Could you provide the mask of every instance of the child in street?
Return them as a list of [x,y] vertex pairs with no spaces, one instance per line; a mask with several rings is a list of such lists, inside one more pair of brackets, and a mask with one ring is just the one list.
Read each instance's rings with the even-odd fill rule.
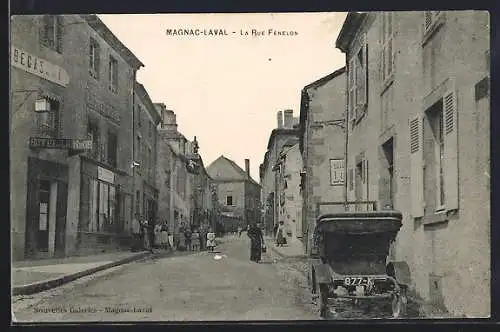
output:
[[213,252],[216,245],[215,240],[215,233],[214,233],[211,228],[207,234],[207,247],[209,252]]
[[192,234],[192,247],[194,251],[199,251],[200,249],[200,241],[198,229],[195,229],[193,233]]

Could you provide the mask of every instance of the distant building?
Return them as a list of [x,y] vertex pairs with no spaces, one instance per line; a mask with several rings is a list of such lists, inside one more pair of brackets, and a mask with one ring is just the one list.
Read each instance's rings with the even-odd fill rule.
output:
[[[312,234],[318,214],[330,212],[344,211],[344,205],[317,205],[323,203],[343,203],[347,198],[345,194],[345,163],[346,147],[345,116],[346,106],[345,87],[346,81],[345,66],[328,75],[319,79],[303,88],[301,95],[300,124],[300,151],[302,156],[303,166],[301,191],[303,207],[301,223],[305,241],[309,235],[309,242],[312,238]],[[309,249],[310,243],[303,241]]]
[[489,92],[490,62],[489,15],[487,11],[424,11],[420,12],[387,12],[349,13],[335,44],[346,54],[348,85],[348,196],[350,200],[375,200],[380,209],[395,209],[403,212],[403,225],[392,253],[392,259],[408,262],[412,275],[412,288],[426,301],[454,315],[472,317],[490,317],[490,282],[490,149],[490,97]]
[[[133,95],[136,72],[143,64],[103,23],[96,15],[25,15],[11,17],[11,93],[12,97],[10,155],[12,200],[11,207],[13,259],[40,258],[71,255],[80,252],[94,252],[116,247],[125,233],[124,224],[131,217],[132,173],[132,147],[131,143]],[[77,146],[78,141],[92,139],[92,146]]]
[[276,169],[278,181],[277,189],[278,205],[278,220],[284,222],[286,237],[291,241],[302,239],[303,234],[302,225],[302,200],[300,187],[301,183],[302,159],[299,148],[298,138],[292,138],[284,143],[282,150],[279,155],[278,161],[275,167]]
[[134,211],[146,219],[151,223],[155,223],[158,216],[158,186],[156,181],[157,151],[157,127],[160,122],[160,115],[143,85],[136,81],[135,89],[134,126],[134,186]]
[[299,129],[293,125],[298,124],[298,118],[293,118],[293,110],[286,110],[277,112],[277,128],[273,129],[270,135],[264,159],[259,168],[260,182],[262,187],[261,198],[261,202],[263,209],[262,219],[268,232],[272,231],[274,225],[278,223],[278,218],[277,197],[276,197],[278,181],[277,173],[273,170],[278,160],[279,154],[282,150],[284,144],[288,139],[298,137],[299,133]]
[[226,231],[235,231],[238,226],[245,226],[253,222],[260,222],[260,185],[250,177],[250,160],[245,158],[245,171],[241,168],[233,161],[223,156],[221,156],[208,166],[207,171],[215,187],[224,225]]
[[177,129],[176,114],[171,110],[166,109],[165,105],[157,103],[156,106],[160,114],[161,121],[158,130],[158,166],[157,175],[160,188],[159,199],[159,218],[162,220],[167,220],[168,224],[171,229],[177,230],[181,223],[189,224],[191,220],[191,185],[187,167],[188,159],[187,155],[190,150],[189,141]]

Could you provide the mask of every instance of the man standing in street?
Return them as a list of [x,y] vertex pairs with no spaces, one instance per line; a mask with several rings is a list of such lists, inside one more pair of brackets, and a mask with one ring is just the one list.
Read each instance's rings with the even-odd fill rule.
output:
[[132,221],[131,230],[132,237],[131,250],[134,252],[140,250],[140,249],[142,245],[141,236],[141,231],[140,216],[136,212]]

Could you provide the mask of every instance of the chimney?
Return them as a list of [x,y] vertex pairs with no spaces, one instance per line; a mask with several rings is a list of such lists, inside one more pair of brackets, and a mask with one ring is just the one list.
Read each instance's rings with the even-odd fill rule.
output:
[[250,161],[249,159],[245,159],[245,170],[248,176],[249,178],[250,176]]
[[279,129],[283,128],[283,115],[282,111],[278,111],[277,114],[277,128]]
[[161,116],[162,118],[162,122],[160,128],[161,130],[170,131],[177,131],[176,115],[173,110],[163,109],[162,112]]
[[284,128],[289,129],[291,129],[293,125],[293,110],[292,110],[289,109],[284,111],[284,119],[283,124]]

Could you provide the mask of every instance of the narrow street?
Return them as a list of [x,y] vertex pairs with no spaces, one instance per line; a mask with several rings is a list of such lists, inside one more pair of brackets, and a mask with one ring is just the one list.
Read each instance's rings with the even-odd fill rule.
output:
[[[197,252],[192,254],[134,262],[90,278],[72,283],[59,288],[26,298],[13,299],[13,312],[15,320],[22,322],[99,321],[124,321],[157,320],[162,321],[213,320],[301,320],[318,319],[306,288],[306,277],[287,263],[279,263],[271,250],[264,254],[262,265],[249,261],[249,240],[244,234],[242,237],[229,236],[222,239],[223,243],[217,248],[220,253]],[[220,255],[221,259],[215,259],[214,255]]]

